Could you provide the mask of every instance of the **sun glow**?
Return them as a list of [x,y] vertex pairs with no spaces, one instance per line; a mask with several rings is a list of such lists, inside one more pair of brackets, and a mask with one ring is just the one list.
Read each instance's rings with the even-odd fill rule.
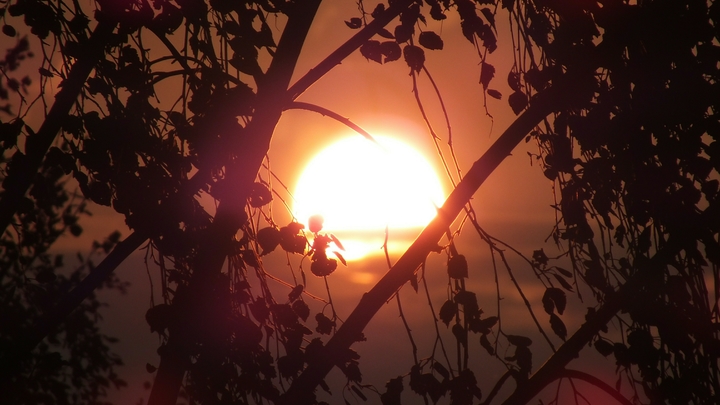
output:
[[358,259],[372,253],[381,253],[387,225],[389,232],[388,250],[404,249],[416,235],[407,231],[425,226],[434,216],[444,197],[441,185],[433,169],[426,159],[412,147],[394,138],[382,136],[375,137],[379,145],[356,135],[342,139],[319,152],[305,168],[296,186],[294,213],[301,223],[312,215],[320,214],[325,218],[324,231],[336,234],[346,248],[344,255],[348,260]]

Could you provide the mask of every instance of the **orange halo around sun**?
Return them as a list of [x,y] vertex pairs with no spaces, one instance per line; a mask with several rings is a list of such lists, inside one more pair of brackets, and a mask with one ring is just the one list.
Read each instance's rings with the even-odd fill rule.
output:
[[400,234],[410,229],[424,227],[435,215],[436,209],[444,199],[442,187],[433,168],[423,155],[409,145],[394,138],[383,136],[375,137],[379,145],[356,135],[344,138],[329,146],[316,155],[304,169],[296,185],[293,212],[300,222],[306,222],[311,215],[322,215],[325,219],[323,231],[330,232],[338,236],[346,249],[344,256],[349,260],[358,259],[374,253],[380,253],[387,225],[390,234],[389,249],[407,247],[409,240],[398,241],[393,239],[393,234]]

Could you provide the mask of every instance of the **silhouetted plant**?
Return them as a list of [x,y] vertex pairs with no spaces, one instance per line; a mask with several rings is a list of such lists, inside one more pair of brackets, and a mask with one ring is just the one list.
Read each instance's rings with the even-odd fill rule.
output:
[[[46,400],[24,394],[52,395],[53,402],[95,402],[109,383],[122,384],[113,370],[117,363],[94,324],[98,303],[92,296],[75,312],[69,313],[122,259],[148,239],[162,278],[162,301],[147,311],[146,320],[163,341],[150,404],[175,404],[180,391],[195,403],[316,403],[316,386],[330,391],[323,378],[336,365],[347,378],[346,392],[366,400],[358,354],[350,348],[379,308],[409,282],[417,293],[423,283],[442,353],[415,359],[407,374],[390,380],[379,397],[383,404],[399,404],[405,384],[429,403],[447,396],[452,404],[490,403],[511,376],[517,387],[504,403],[526,403],[556,379],[585,379],[623,402],[619,389],[565,366],[588,345],[617,360],[618,372],[636,392],[631,402],[716,403],[719,394],[717,308],[720,253],[718,211],[718,29],[720,6],[707,0],[591,1],[395,0],[366,12],[364,3],[346,25],[358,33],[292,86],[292,74],[320,1],[100,0],[94,14],[77,3],[21,0],[4,2],[3,15],[24,18],[23,30],[5,23],[3,34],[12,38],[24,30],[44,40],[40,85],[49,92],[50,78],[63,78],[56,100],[41,99],[52,106],[37,133],[23,119],[34,103],[24,99],[30,80],[12,76],[29,53],[27,40],[20,40],[0,64],[6,79],[0,98],[18,97],[18,113],[5,103],[1,110],[12,119],[2,124],[3,178],[0,212],[3,229],[3,310],[12,321],[3,335],[3,388],[15,385],[18,404]],[[457,11],[463,36],[476,48],[482,94],[502,100],[491,55],[499,46],[513,47],[514,63],[507,77],[509,106],[519,118],[463,177],[454,161],[445,164],[456,188],[436,218],[343,323],[336,314],[327,283],[342,256],[328,257],[329,245],[343,246],[313,218],[311,245],[301,223],[276,224],[269,207],[276,187],[260,173],[275,126],[286,108],[308,108],[357,127],[324,108],[293,102],[311,85],[356,49],[371,62],[387,63],[403,59],[408,67],[418,105],[434,140],[438,139],[419,96],[418,75],[433,79],[425,65],[426,51],[442,51],[443,36],[427,28],[427,15],[438,22]],[[561,254],[550,259],[541,248],[527,258],[483,230],[468,200],[497,165],[524,139],[538,144],[534,158],[555,187],[557,222],[551,234]],[[537,328],[554,354],[538,369],[531,338],[505,332],[500,314],[486,316],[464,280],[474,274],[454,241],[462,229],[448,229],[460,212],[491,251],[495,274],[504,269],[522,297]],[[83,282],[76,271],[68,283],[79,283],[71,293],[54,271],[63,264],[46,252],[63,232],[80,233],[77,216],[85,210],[80,197],[71,198],[74,185],[93,203],[114,207],[133,231]],[[548,318],[539,318],[509,266],[505,250],[520,254],[545,290],[541,303]],[[433,302],[426,283],[424,262],[430,251],[447,255],[448,292],[444,302]],[[508,371],[498,382],[477,381],[470,364],[469,341],[473,338]],[[263,265],[263,257],[278,249],[310,259],[292,270],[293,284],[284,283]],[[563,321],[568,293],[592,296],[584,325],[574,332]],[[326,278],[327,300],[305,290],[307,262],[313,275]],[[438,319],[455,339],[456,359],[448,359]],[[195,197],[205,192],[219,202],[215,216],[208,215]],[[175,95],[157,94],[156,84],[173,82]],[[512,43],[498,43],[497,30],[508,29]],[[108,252],[120,239],[115,234],[98,247]],[[557,349],[545,331],[547,327],[564,342]],[[279,39],[268,21],[284,27]],[[49,351],[62,344],[69,356]],[[617,324],[619,333],[607,333],[610,321]],[[508,19],[510,28],[501,28],[499,18]],[[484,399],[480,387],[492,387]],[[109,286],[124,288],[111,277]],[[708,287],[707,268],[714,275]]]

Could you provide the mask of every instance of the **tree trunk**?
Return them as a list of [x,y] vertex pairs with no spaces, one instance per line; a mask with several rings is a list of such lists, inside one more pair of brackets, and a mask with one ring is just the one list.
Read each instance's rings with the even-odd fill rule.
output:
[[[275,57],[263,78],[258,84],[258,102],[252,120],[247,126],[245,138],[237,151],[243,155],[227,171],[226,180],[236,185],[238,191],[232,196],[221,201],[216,215],[208,231],[208,237],[203,240],[194,263],[193,275],[188,288],[178,292],[175,300],[197,299],[202,300],[207,297],[207,285],[212,276],[220,272],[233,238],[242,225],[248,193],[269,148],[271,138],[287,100],[287,90],[301,50],[321,0],[309,0],[296,5],[288,13],[288,21],[279,42]],[[175,403],[189,360],[189,355],[185,349],[188,344],[187,328],[183,328],[180,333],[172,331],[167,344],[161,351],[161,361],[149,400],[148,405],[169,405]],[[184,322],[197,326],[197,319],[190,318]],[[199,302],[190,304],[193,308],[204,308],[203,304]]]

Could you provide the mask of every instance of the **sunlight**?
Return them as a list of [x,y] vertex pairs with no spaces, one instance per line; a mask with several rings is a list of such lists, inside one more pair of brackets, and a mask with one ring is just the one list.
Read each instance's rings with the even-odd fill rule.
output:
[[294,213],[301,223],[312,215],[319,214],[325,218],[324,230],[338,236],[346,249],[344,256],[349,260],[359,259],[369,254],[381,254],[386,225],[390,231],[389,250],[394,251],[405,248],[410,243],[400,243],[394,236],[404,230],[423,227],[435,216],[436,207],[442,204],[444,197],[438,177],[429,163],[419,152],[409,145],[391,137],[383,136],[375,137],[380,145],[356,135],[345,138],[329,146],[316,155],[304,169],[296,186]]

